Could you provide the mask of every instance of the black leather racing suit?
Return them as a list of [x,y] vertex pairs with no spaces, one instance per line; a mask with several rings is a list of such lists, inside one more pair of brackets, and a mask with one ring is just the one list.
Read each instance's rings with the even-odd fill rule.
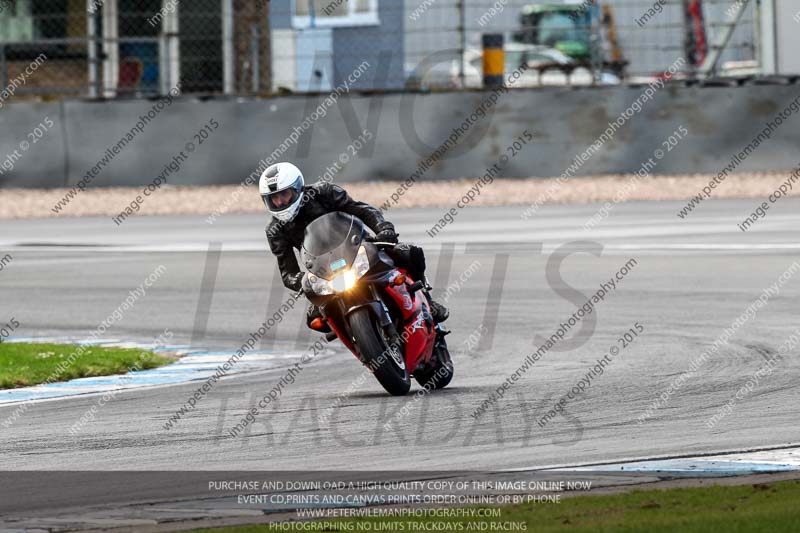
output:
[[339,211],[356,216],[376,233],[386,229],[394,230],[394,226],[383,218],[382,213],[377,209],[365,203],[352,199],[343,188],[333,184],[323,183],[304,187],[300,208],[294,218],[287,223],[274,218],[267,227],[266,232],[269,245],[272,252],[276,257],[284,285],[296,293],[301,290],[302,274],[293,249],[301,249],[304,238],[304,230],[315,219],[330,212]]

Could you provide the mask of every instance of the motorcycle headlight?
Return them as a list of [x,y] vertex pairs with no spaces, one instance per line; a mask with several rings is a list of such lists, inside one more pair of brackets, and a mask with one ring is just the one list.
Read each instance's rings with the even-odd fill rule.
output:
[[313,274],[309,272],[308,275],[308,280],[311,287],[314,292],[319,295],[329,295],[335,293],[331,282],[327,280],[320,278]]
[[365,247],[362,244],[357,254],[351,267],[339,273],[330,283],[331,287],[337,292],[344,292],[355,286],[357,280],[365,274],[370,269],[369,261]]
[[356,281],[355,272],[351,269],[347,269],[336,276],[330,283],[333,289],[337,292],[344,292],[348,290],[354,286]]

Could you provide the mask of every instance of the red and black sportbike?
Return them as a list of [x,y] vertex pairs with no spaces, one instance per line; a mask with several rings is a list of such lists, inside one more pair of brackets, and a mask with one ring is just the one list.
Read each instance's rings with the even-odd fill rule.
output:
[[444,337],[447,333],[432,317],[428,300],[424,293],[425,281],[412,279],[407,269],[401,268],[391,256],[394,243],[368,242],[369,235],[364,224],[356,216],[334,211],[318,218],[306,227],[301,259],[307,271],[303,279],[303,291],[313,304],[319,306],[322,317],[312,320],[311,328],[322,331],[329,329],[328,340],[339,338],[374,375],[387,392],[393,395],[404,395],[409,391],[411,375],[427,390],[444,388],[452,379],[453,365]]

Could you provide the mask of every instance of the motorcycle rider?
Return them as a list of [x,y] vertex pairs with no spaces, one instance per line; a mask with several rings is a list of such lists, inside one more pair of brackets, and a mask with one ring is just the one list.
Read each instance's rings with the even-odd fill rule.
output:
[[[385,220],[379,210],[363,202],[353,200],[344,189],[335,184],[324,182],[306,186],[302,172],[292,163],[282,162],[269,166],[262,174],[259,181],[259,190],[266,208],[273,217],[266,230],[270,250],[276,257],[284,285],[295,293],[302,290],[301,282],[303,275],[294,252],[302,247],[305,227],[318,217],[337,210],[352,215],[362,220],[376,234],[372,241],[396,243],[395,248],[386,250],[399,266],[407,269],[412,276],[417,275],[426,285],[424,292],[429,302],[432,316],[437,323],[445,322],[449,315],[447,308],[430,297],[430,288],[424,276],[425,265],[424,254],[421,248],[403,243],[398,244],[398,236],[392,223]],[[309,304],[307,311],[307,324],[322,314],[316,306]]]

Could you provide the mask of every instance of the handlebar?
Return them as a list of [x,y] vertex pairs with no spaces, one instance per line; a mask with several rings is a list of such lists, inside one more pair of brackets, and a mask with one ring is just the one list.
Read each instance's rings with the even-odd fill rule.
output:
[[368,240],[370,239],[366,237],[365,241],[374,244],[379,247],[392,248],[396,246],[396,243],[386,242]]

